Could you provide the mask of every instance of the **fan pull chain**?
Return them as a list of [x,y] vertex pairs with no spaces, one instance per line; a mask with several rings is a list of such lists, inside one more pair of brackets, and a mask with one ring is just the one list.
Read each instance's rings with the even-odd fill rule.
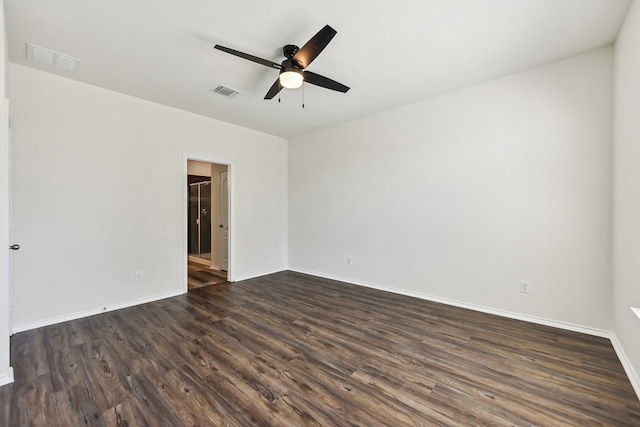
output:
[[303,110],[305,107],[305,87],[304,82],[303,80],[302,89],[302,106]]

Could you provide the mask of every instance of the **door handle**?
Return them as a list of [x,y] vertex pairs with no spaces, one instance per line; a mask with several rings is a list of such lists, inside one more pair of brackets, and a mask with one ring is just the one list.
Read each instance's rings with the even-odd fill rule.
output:
[[225,227],[221,224],[217,227],[221,228]]
[[9,249],[14,250],[18,250],[20,249],[20,245],[16,244],[14,244],[10,246]]

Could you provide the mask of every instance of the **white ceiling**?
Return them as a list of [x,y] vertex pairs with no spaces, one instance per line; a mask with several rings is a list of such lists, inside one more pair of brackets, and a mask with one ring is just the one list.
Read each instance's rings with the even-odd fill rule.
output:
[[[299,135],[513,73],[614,43],[631,0],[325,0],[313,2],[286,0],[4,0],[10,61],[170,106],[283,137]],[[308,69],[352,87],[344,94],[305,84],[303,110],[301,90],[283,90],[279,101],[262,99],[279,72],[213,49],[216,43],[280,63],[284,44],[302,45],[327,23],[339,33]],[[71,73],[26,61],[26,42],[81,59],[76,71]],[[209,91],[221,83],[243,92],[229,99]]]

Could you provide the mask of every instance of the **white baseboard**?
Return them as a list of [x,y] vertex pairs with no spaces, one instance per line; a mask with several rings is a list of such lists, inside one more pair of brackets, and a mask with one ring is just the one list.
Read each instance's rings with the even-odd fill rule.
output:
[[249,275],[244,276],[236,277],[233,278],[233,282],[237,282],[251,279],[267,275],[273,274],[287,270],[287,268],[281,268],[279,269],[262,271],[262,272],[253,273]]
[[[106,312],[120,309],[151,302],[159,300],[184,294],[186,291],[176,291],[135,300],[132,300],[121,303],[100,307],[80,312],[72,313],[27,323],[17,324],[13,325],[12,333],[17,333],[38,328],[94,315]],[[233,282],[238,281],[246,280],[283,271],[285,269],[275,269],[256,273],[238,278],[234,278]]]
[[7,374],[1,375],[0,376],[0,386],[3,386],[14,382],[13,368],[9,366]]
[[444,304],[457,307],[499,316],[567,330],[605,338],[611,338],[612,332],[595,328],[563,322],[497,309],[463,302],[407,290],[382,286],[364,282],[354,281],[350,279],[333,276],[301,269],[291,269],[291,271],[302,273],[365,287],[393,293]]
[[627,356],[625,352],[623,347],[619,341],[616,335],[612,333],[611,342],[626,373],[637,396],[640,400],[640,378],[634,368]]
[[17,333],[55,324],[78,319],[94,315],[107,312],[156,301],[184,294],[184,291],[175,291],[166,293],[154,295],[152,296],[111,305],[96,308],[84,311],[49,318],[32,322],[13,325],[13,333]]
[[290,270],[301,273],[379,290],[444,304],[485,313],[499,316],[557,328],[609,339],[639,399],[640,399],[640,378],[626,355],[622,346],[613,332],[595,328],[526,315],[462,302],[406,290],[386,287],[325,274],[301,269],[290,268]]

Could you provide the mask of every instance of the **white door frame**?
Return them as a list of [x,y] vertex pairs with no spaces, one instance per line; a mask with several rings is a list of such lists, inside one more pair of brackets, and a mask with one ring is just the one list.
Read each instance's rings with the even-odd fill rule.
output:
[[[220,270],[228,271],[229,257],[229,204],[229,179],[228,166],[226,170],[218,172],[219,196],[218,206],[219,210],[220,225],[224,227],[219,227],[218,238],[218,248],[219,266]],[[226,197],[226,213],[223,208],[225,204],[221,201]],[[223,173],[226,178],[226,185],[223,185]],[[222,221],[223,213],[226,218],[226,224]],[[224,257],[226,254],[226,262],[224,262]],[[223,248],[226,244],[226,249]]]
[[[234,200],[234,184],[232,163],[226,160],[216,159],[205,155],[191,154],[185,154],[183,158],[183,181],[182,186],[183,190],[183,206],[182,210],[183,214],[182,222],[183,226],[183,274],[184,280],[183,289],[185,293],[188,291],[188,204],[189,200],[188,187],[188,175],[187,162],[190,160],[216,164],[223,165],[227,167],[229,206],[228,227],[231,231],[233,226]],[[228,245],[228,258],[227,281],[231,282],[235,282],[234,263],[235,256],[233,251],[234,245],[234,233],[229,232]]]
[[[7,205],[8,209],[9,243],[13,244],[13,227],[12,206],[13,200],[12,187],[13,189],[12,180],[13,173],[12,168],[13,147],[12,143],[11,124],[9,111],[9,101],[7,98],[6,103],[6,137],[8,153],[7,163],[8,185],[8,201]],[[8,322],[11,335],[13,335],[13,319],[14,313],[12,269],[12,263],[13,251],[9,250],[9,254],[7,271],[8,273],[8,287],[9,317]]]
[[13,382],[13,370],[10,364],[10,336],[13,332],[12,328],[11,291],[11,280],[10,273],[11,257],[9,247],[11,243],[10,222],[11,209],[10,204],[10,141],[9,118],[9,100],[0,100],[5,105],[0,105],[0,197],[2,201],[0,209],[0,305],[0,341],[0,386]]

